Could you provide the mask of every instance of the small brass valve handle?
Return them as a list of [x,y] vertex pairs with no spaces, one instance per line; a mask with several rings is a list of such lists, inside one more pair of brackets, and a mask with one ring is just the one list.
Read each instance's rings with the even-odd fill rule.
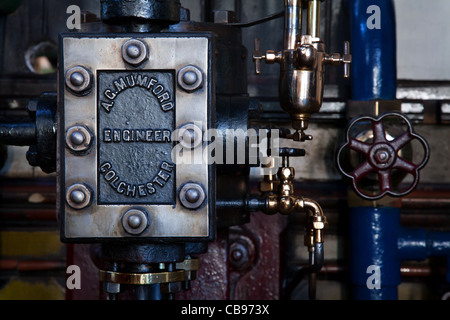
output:
[[253,60],[255,64],[255,72],[256,74],[260,74],[261,72],[261,60],[265,59],[265,54],[264,56],[260,49],[260,41],[257,37],[254,41],[255,49],[253,53]]
[[350,65],[352,61],[352,56],[350,50],[350,44],[347,40],[344,43],[344,51],[343,55],[342,55],[338,53],[333,53],[329,55],[326,55],[324,59],[325,59],[324,62],[335,66],[343,64],[344,68],[344,78],[349,78],[350,76]]
[[278,52],[278,53],[272,50],[268,50],[264,53],[261,51],[260,46],[260,40],[256,37],[254,43],[255,49],[253,53],[253,60],[255,64],[255,73],[259,75],[261,72],[261,61],[264,60],[268,64],[273,64],[276,62],[280,62],[282,59],[281,53]]
[[344,71],[344,78],[350,78],[350,65],[352,61],[352,58],[350,50],[350,43],[349,41],[345,41],[344,44],[344,53],[343,57]]
[[[339,170],[346,176],[351,178],[355,192],[364,199],[371,200],[379,199],[386,195],[398,197],[403,196],[411,192],[416,186],[419,181],[419,170],[423,168],[429,159],[429,147],[425,139],[415,133],[408,119],[404,115],[394,112],[386,113],[377,118],[366,116],[360,117],[355,119],[350,123],[346,133],[347,137],[347,142],[338,150],[337,161]],[[417,140],[423,148],[424,152],[422,161],[417,164],[403,158],[400,150],[414,140]],[[407,130],[393,138],[387,139],[388,134],[385,130],[385,126],[384,121],[389,117],[397,118],[396,121],[402,121],[407,125]],[[409,174],[413,177],[413,182],[407,189],[401,190],[394,190],[392,179],[393,170],[403,171]],[[354,137],[350,136],[350,133],[355,131],[354,128],[359,123],[369,123],[373,137],[372,142],[364,142]],[[345,149],[350,149],[358,152],[363,160],[355,169],[349,170],[344,168],[343,161],[348,161],[348,159],[342,159],[342,154]],[[358,183],[371,173],[376,173],[379,186],[376,188],[372,187],[370,192],[364,191]]]

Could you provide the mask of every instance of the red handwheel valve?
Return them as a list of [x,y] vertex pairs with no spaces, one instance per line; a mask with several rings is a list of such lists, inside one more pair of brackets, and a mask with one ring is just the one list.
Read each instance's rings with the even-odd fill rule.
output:
[[[390,195],[396,197],[400,197],[409,193],[415,188],[419,181],[419,170],[423,168],[428,161],[430,153],[428,144],[425,139],[414,132],[411,124],[407,117],[399,113],[393,112],[383,114],[377,118],[366,116],[356,118],[350,122],[346,132],[346,141],[341,147],[338,152],[337,159],[338,168],[342,174],[351,179],[355,192],[364,199],[371,200],[379,199],[386,195]],[[402,149],[414,141],[417,140],[424,149],[423,158],[418,164],[409,159],[405,159],[402,155]],[[412,182],[405,190],[395,190],[392,178],[393,172],[401,171],[412,176]],[[385,123],[388,119],[402,122],[406,125],[407,129],[398,134],[393,137],[385,129]],[[356,151],[362,161],[355,167],[348,166],[349,159],[344,156],[349,149]],[[366,191],[359,182],[370,174],[378,181],[378,186],[373,186]],[[367,128],[370,134],[360,134],[356,136],[352,133],[357,132],[357,126],[362,124]],[[366,141],[360,137],[366,137]],[[368,135],[371,139],[367,139]]]

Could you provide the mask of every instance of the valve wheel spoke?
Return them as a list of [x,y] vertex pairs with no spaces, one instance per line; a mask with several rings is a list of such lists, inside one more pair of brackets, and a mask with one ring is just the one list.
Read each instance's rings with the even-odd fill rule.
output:
[[360,141],[352,138],[353,139],[350,139],[348,146],[350,149],[354,150],[363,154],[366,155],[368,154],[371,148],[371,145]]
[[372,172],[374,169],[371,164],[367,161],[364,161],[361,165],[350,174],[355,180],[355,182],[357,182],[368,174]]
[[378,172],[379,184],[381,192],[391,191],[392,188],[391,183],[390,170],[385,170],[383,171]]
[[373,132],[373,144],[385,142],[387,142],[385,134],[384,126],[382,122],[383,121],[375,121],[372,126]]
[[393,168],[402,170],[407,172],[415,176],[418,168],[418,166],[400,157],[397,157],[396,161],[393,166]]
[[414,138],[409,131],[405,131],[402,135],[398,136],[397,138],[390,142],[390,144],[394,149],[397,152],[401,149],[408,143],[414,139]]

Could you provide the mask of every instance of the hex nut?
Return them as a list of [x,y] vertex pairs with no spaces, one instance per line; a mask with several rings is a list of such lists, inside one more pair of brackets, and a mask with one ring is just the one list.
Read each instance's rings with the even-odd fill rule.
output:
[[179,199],[182,205],[186,208],[194,210],[200,208],[206,198],[205,192],[201,185],[196,183],[186,183],[181,189],[179,193]]
[[126,212],[122,217],[121,223],[123,227],[126,232],[132,235],[138,235],[144,232],[147,227],[148,227],[150,223],[150,219],[148,215],[144,210],[140,209],[131,209]]
[[180,87],[184,90],[190,93],[195,91],[199,89],[203,86],[203,72],[199,68],[189,65],[184,67],[178,71],[177,80]]
[[203,133],[202,129],[198,126],[192,123],[188,123],[188,124],[183,125],[177,130],[178,134],[178,140],[183,147],[183,148],[188,149],[193,149],[201,145],[203,141]]
[[149,55],[149,50],[147,46],[143,41],[136,39],[131,39],[127,41],[122,45],[122,57],[124,61],[133,66],[137,66],[141,64],[148,59]]
[[81,209],[85,208],[90,205],[91,199],[91,191],[86,185],[82,184],[74,184],[67,188],[66,195],[66,201],[71,208],[76,209]]
[[92,135],[88,129],[83,126],[71,126],[66,132],[66,146],[71,150],[75,152],[79,152],[86,151],[91,145],[93,139]]
[[88,92],[92,87],[92,81],[93,83],[92,73],[86,68],[82,66],[76,66],[67,70],[65,76],[65,83],[67,87],[72,93],[79,94],[83,94]]

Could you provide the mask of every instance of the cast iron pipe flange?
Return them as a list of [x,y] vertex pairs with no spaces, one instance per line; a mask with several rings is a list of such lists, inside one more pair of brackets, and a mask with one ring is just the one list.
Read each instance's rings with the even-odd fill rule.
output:
[[[363,198],[369,200],[374,200],[379,199],[386,195],[390,195],[396,197],[400,197],[409,193],[415,188],[419,181],[419,170],[423,168],[428,161],[430,152],[428,144],[425,139],[414,132],[412,126],[407,117],[399,113],[393,112],[383,114],[377,118],[366,116],[358,117],[351,121],[346,131],[346,141],[338,151],[337,160],[338,167],[341,173],[352,180],[353,187],[356,193]],[[402,157],[399,151],[414,140],[417,140],[423,148],[424,152],[423,159],[417,164]],[[394,190],[392,178],[393,169],[409,173],[413,178],[411,185],[405,190],[400,191]],[[407,129],[395,137],[388,139],[388,135],[385,129],[385,122],[388,117],[394,117],[406,124]],[[372,142],[365,142],[350,135],[355,126],[363,122],[369,123],[373,136]],[[348,159],[344,159],[342,155],[345,149],[354,150],[362,156],[363,160],[355,169],[349,170],[343,165],[343,161],[348,161]],[[376,173],[379,185],[379,192],[367,192],[357,184],[358,182],[371,173]]]

